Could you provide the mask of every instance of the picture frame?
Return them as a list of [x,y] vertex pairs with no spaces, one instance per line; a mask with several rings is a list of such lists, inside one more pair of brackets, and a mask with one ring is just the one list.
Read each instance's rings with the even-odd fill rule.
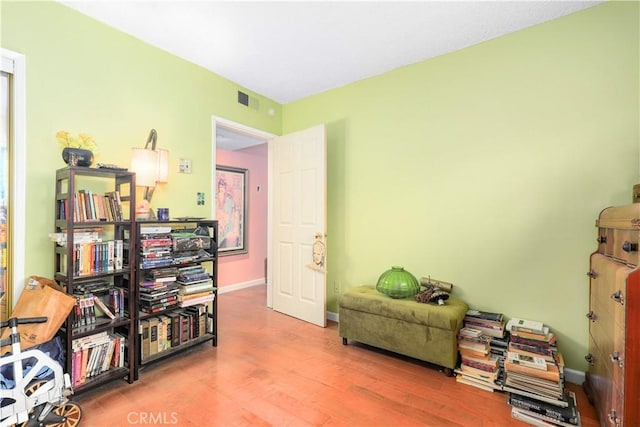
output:
[[214,199],[215,217],[218,221],[218,256],[224,256],[235,255],[248,253],[247,242],[247,194],[248,170],[235,167],[216,165],[216,173],[214,185]]

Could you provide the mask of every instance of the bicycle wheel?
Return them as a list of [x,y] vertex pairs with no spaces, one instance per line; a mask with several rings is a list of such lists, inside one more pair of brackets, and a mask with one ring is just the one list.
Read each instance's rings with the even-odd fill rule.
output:
[[62,422],[63,423],[50,424],[51,427],[74,427],[78,426],[82,417],[82,411],[80,405],[75,402],[71,401],[67,401],[67,402],[53,411],[56,414],[66,418],[66,421]]

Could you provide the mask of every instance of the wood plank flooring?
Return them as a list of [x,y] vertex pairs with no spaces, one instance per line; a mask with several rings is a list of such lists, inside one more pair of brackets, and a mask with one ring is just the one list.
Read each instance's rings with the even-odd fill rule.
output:
[[[265,308],[266,292],[265,285],[219,295],[219,336],[217,348],[203,344],[186,353],[146,367],[141,371],[139,380],[132,384],[122,381],[114,382],[74,397],[83,409],[82,427],[143,425],[200,426],[451,426],[487,427],[528,425],[511,418],[506,393],[492,393],[458,383],[431,365],[354,343],[344,346],[333,321],[326,329],[314,326]],[[583,427],[598,427],[595,411],[579,386],[570,384],[569,388],[577,393]]]

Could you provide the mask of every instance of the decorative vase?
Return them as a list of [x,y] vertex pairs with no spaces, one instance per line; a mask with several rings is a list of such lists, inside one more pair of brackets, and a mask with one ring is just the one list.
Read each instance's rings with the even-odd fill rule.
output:
[[62,151],[62,157],[65,162],[70,166],[81,166],[88,167],[92,165],[93,161],[93,155],[92,151],[86,149],[66,147]]
[[419,283],[415,276],[409,272],[404,270],[404,268],[399,266],[394,266],[389,270],[385,271],[379,278],[376,287],[378,291],[392,298],[398,299],[412,297],[418,293],[420,289]]

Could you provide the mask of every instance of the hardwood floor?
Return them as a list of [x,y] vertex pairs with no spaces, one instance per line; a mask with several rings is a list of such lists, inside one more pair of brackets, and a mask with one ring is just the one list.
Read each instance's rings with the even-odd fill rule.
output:
[[[82,426],[170,425],[175,426],[480,426],[527,426],[511,417],[506,393],[492,393],[458,383],[431,365],[354,343],[344,346],[338,335],[337,324],[331,321],[326,329],[314,326],[265,308],[266,288],[260,286],[219,295],[219,336],[217,349],[206,343],[184,354],[144,368],[135,384],[117,381],[74,397],[83,409]],[[598,427],[595,411],[579,386],[570,384],[569,388],[577,393],[583,427]]]

